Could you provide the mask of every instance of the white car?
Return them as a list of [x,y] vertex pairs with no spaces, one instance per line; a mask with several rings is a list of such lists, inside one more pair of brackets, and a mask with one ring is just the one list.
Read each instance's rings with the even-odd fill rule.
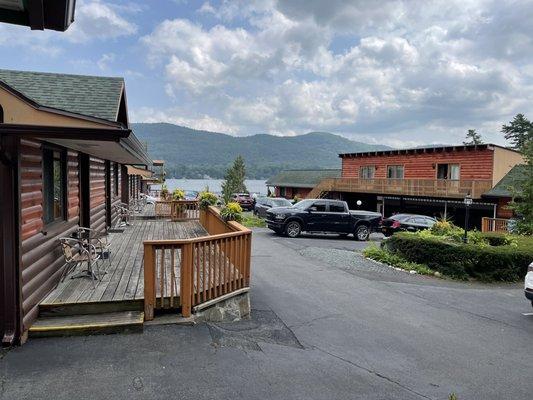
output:
[[527,299],[531,301],[533,307],[533,261],[528,267],[528,271],[525,278],[525,295]]

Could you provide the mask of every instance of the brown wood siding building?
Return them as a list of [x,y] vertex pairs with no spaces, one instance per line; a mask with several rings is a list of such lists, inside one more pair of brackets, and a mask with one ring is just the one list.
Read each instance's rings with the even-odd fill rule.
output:
[[[6,345],[24,342],[25,334],[38,315],[38,305],[59,281],[65,263],[58,238],[70,236],[80,225],[103,232],[116,221],[115,205],[123,200],[123,189],[128,190],[125,163],[148,164],[149,160],[140,144],[127,127],[127,114],[125,109],[115,114],[126,118],[121,121],[96,120],[92,117],[65,115],[63,110],[48,109],[44,111],[18,93],[6,89],[0,73],[0,105],[4,111],[6,123],[0,123],[0,175],[2,179],[0,190],[2,228],[0,232],[0,277],[3,283],[0,287],[0,337]],[[121,99],[117,107],[126,107]],[[117,90],[123,90],[122,86],[117,86]]]

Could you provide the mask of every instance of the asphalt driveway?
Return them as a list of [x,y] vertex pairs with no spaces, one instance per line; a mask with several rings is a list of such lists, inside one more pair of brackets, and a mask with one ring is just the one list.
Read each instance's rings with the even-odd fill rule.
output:
[[530,399],[533,391],[533,364],[531,349],[533,338],[533,316],[522,315],[533,311],[525,299],[520,285],[488,285],[470,284],[406,274],[363,259],[356,254],[367,244],[336,237],[307,237],[291,239],[276,236],[266,229],[258,229],[254,231],[253,260],[252,320],[231,324],[184,326],[150,326],[141,334],[31,340],[25,346],[5,353],[0,361],[0,399],[285,399],[446,399],[453,391],[461,399]]

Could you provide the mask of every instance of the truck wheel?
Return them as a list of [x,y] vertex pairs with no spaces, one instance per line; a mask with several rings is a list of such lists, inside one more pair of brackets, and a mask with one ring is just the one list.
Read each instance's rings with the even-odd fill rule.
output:
[[365,241],[369,239],[370,234],[370,230],[368,226],[366,225],[360,225],[356,227],[356,229],[354,235],[357,241]]
[[285,231],[288,237],[294,238],[300,235],[301,231],[301,226],[299,222],[295,221],[290,221],[286,226]]

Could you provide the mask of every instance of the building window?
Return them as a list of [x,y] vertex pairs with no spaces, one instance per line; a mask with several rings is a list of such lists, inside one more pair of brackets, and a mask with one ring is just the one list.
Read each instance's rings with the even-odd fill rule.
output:
[[389,165],[387,168],[387,177],[390,179],[403,179],[404,177],[404,169],[403,165]]
[[281,197],[285,197],[286,193],[286,189],[285,187],[281,187],[280,186],[279,191]]
[[60,150],[45,148],[43,151],[43,197],[44,219],[45,224],[60,220],[65,220],[65,215],[66,203],[65,199],[66,191],[66,160],[64,152]]
[[0,123],[4,123],[4,112],[2,107],[0,104]]
[[437,169],[437,179],[458,180],[460,179],[460,165],[458,164],[438,164]]
[[118,163],[114,163],[113,166],[113,178],[114,176],[113,194],[116,198],[117,197],[119,193],[119,165]]
[[360,169],[360,178],[363,179],[374,179],[375,171],[375,166],[371,165],[373,166],[362,166]]

